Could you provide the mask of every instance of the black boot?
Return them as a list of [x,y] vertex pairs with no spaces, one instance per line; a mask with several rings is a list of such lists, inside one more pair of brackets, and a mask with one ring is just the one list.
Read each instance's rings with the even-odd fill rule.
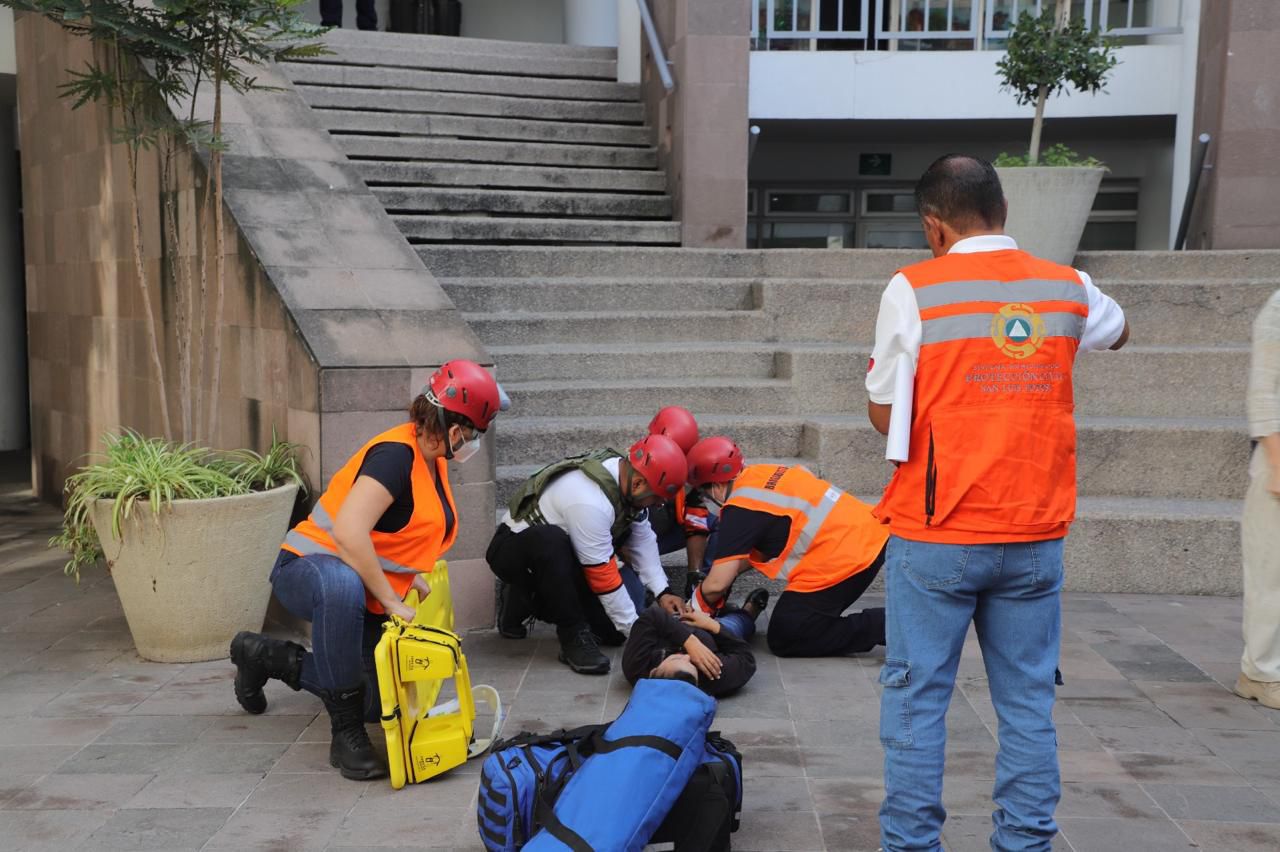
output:
[[557,627],[561,650],[558,659],[576,672],[586,674],[607,674],[610,669],[610,660],[600,651],[596,638],[586,624],[568,628]]
[[507,582],[501,582],[498,593],[498,608],[497,619],[499,632],[502,637],[510,639],[524,639],[528,634],[526,623],[532,615],[532,603],[524,592]]
[[305,648],[295,643],[276,639],[243,630],[233,638],[230,647],[230,659],[237,667],[234,685],[235,698],[246,712],[257,715],[263,713],[268,706],[262,688],[270,678],[279,679],[296,692],[300,687],[299,681]]
[[693,597],[694,592],[706,577],[706,573],[699,571],[687,572],[684,593],[684,597],[686,601]]
[[384,777],[388,770],[375,751],[365,729],[364,716],[364,688],[362,684],[348,689],[328,692],[321,696],[331,721],[330,765],[338,769],[343,777],[352,780],[369,780]]

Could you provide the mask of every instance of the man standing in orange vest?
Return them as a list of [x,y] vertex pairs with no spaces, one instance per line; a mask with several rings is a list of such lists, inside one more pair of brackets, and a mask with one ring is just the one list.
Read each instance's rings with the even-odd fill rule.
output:
[[767,638],[771,651],[778,656],[805,657],[831,656],[868,651],[885,641],[885,610],[878,607],[844,615],[866,590],[881,568],[888,533],[872,514],[870,507],[800,466],[765,464],[744,466],[742,453],[733,441],[725,437],[710,437],[699,442],[688,454],[689,480],[704,507],[720,517],[710,572],[692,596],[694,609],[715,614],[723,607],[730,586],[739,573],[755,569],[771,579],[785,580],[786,586],[771,614]]
[[[882,673],[881,737],[885,752],[885,799],[880,809],[881,843],[886,852],[940,849],[946,716],[968,624],[974,623],[1000,724],[991,848],[1006,850],[1049,850],[1057,828],[1053,817],[1060,793],[1053,711],[1060,636],[1063,541],[1075,511],[1076,486],[1072,370],[1077,351],[1119,349],[1128,339],[1128,326],[1120,307],[1097,289],[1085,273],[1028,255],[1002,232],[1008,206],[993,166],[970,156],[946,155],[931,165],[915,188],[916,203],[934,259],[904,268],[892,279],[882,298],[872,359],[866,381],[872,425],[887,435],[894,405],[911,406],[909,449],[875,511],[891,533],[886,553],[887,647]],[[895,371],[914,368],[914,399],[895,398]]]

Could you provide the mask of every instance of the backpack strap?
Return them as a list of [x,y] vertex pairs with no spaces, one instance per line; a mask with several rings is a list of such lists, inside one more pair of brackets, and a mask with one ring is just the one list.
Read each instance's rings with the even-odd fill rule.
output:
[[603,464],[610,459],[622,458],[622,454],[611,448],[604,448],[569,457],[545,466],[526,480],[509,500],[508,507],[513,520],[526,522],[535,526],[547,523],[539,508],[540,497],[547,485],[566,473],[578,469],[601,489],[613,508],[615,521],[611,527],[611,534],[615,542],[629,527],[635,517],[624,502],[620,487],[617,481]]

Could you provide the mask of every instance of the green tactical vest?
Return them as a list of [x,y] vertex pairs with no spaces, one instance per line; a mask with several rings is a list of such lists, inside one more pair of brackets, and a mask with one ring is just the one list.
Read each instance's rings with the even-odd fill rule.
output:
[[622,454],[610,448],[604,448],[569,457],[546,466],[527,479],[510,499],[508,506],[513,520],[526,522],[532,525],[543,525],[547,523],[539,508],[539,500],[544,490],[551,482],[570,471],[579,470],[600,487],[612,505],[615,518],[611,528],[611,536],[616,546],[626,537],[632,522],[641,516],[625,505],[618,482],[604,466],[604,462],[613,458],[622,458]]

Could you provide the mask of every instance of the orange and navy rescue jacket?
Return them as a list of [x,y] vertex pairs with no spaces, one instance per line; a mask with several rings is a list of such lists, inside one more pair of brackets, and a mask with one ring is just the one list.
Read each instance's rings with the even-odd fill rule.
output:
[[[447,460],[440,458],[435,460],[436,472],[455,522],[447,533],[444,507],[417,442],[414,423],[409,422],[390,429],[367,442],[333,477],[309,516],[288,533],[282,547],[300,556],[322,553],[337,555],[337,548],[332,535],[334,522],[356,479],[368,451],[377,444],[391,442],[405,444],[412,449],[414,456],[410,482],[413,496],[413,511],[409,521],[401,530],[391,533],[372,531],[370,537],[384,572],[393,590],[401,597],[407,593],[416,574],[430,572],[439,558],[450,548],[457,536],[457,513],[447,475]],[[384,608],[366,592],[366,606],[371,612],[382,613]]]
[[879,558],[889,534],[873,515],[870,507],[801,466],[792,467],[767,464],[746,466],[735,480],[725,507],[726,512],[732,507],[789,518],[790,526],[786,544],[778,554],[768,555],[755,551],[749,553],[717,555],[716,563],[746,559],[752,567],[772,579],[784,579],[787,591],[808,592],[829,588],[868,568]]
[[922,324],[922,340],[916,368],[909,459],[897,468],[875,512],[894,535],[913,540],[966,544],[1042,540],[1063,537],[1074,517],[1076,498],[1076,439],[1073,412],[1073,365],[1088,315],[1087,291],[1076,270],[1011,249],[988,252],[950,254],[902,269],[915,294]]

